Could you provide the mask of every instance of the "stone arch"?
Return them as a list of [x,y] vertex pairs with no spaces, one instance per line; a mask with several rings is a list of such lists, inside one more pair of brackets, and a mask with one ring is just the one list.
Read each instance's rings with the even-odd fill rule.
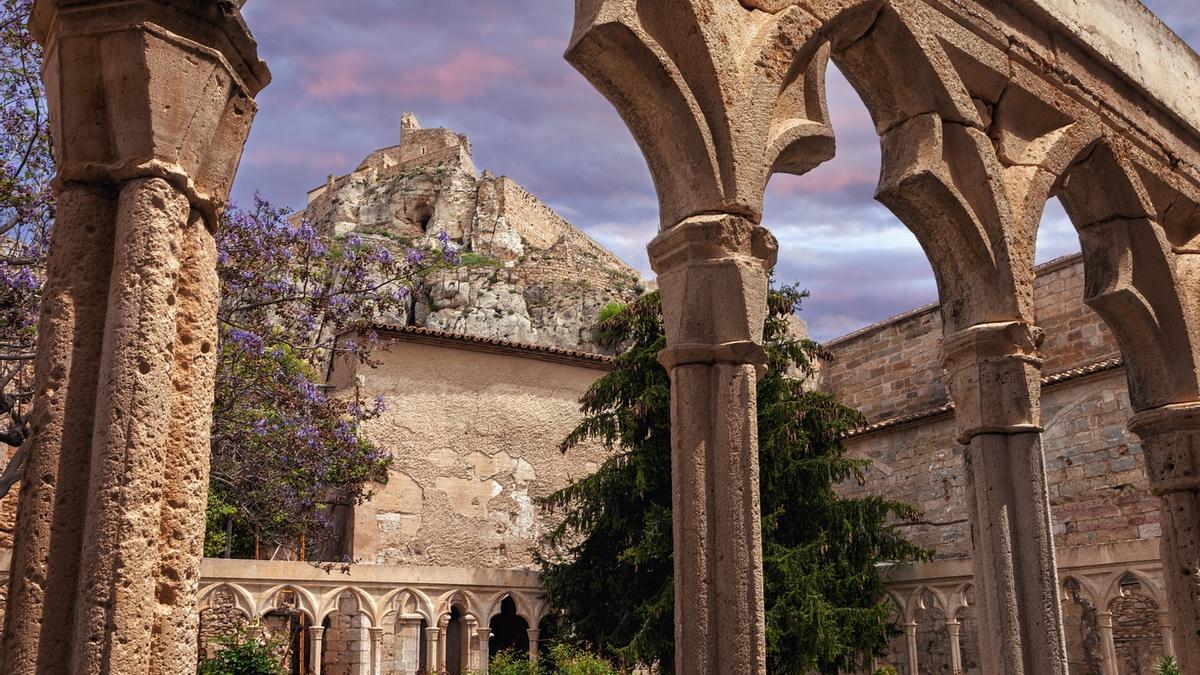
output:
[[230,584],[221,583],[205,589],[198,599],[199,630],[198,641],[198,655],[201,660],[211,657],[220,649],[219,641],[238,634],[250,621],[253,615],[253,604],[245,590]]
[[1062,597],[1064,628],[1069,672],[1075,675],[1101,675],[1104,655],[1097,619],[1097,595],[1091,583],[1086,579],[1069,576],[1062,580]]
[[1192,277],[1159,219],[1150,195],[1130,156],[1131,150],[1112,138],[1107,138],[1084,151],[1063,177],[1059,189],[1060,200],[1080,235],[1085,264],[1086,286],[1085,302],[1097,312],[1113,332],[1125,355],[1131,400],[1136,409],[1143,410],[1200,398],[1200,383],[1195,375],[1200,369],[1200,355],[1193,348],[1195,309],[1179,291]]
[[439,621],[452,611],[456,606],[464,616],[480,617],[484,613],[480,610],[481,602],[471,591],[461,590],[453,590],[445,593],[439,598],[436,604],[437,608],[437,617]]
[[980,638],[980,628],[974,598],[974,589],[973,584],[968,583],[959,588],[954,595],[950,607],[952,611],[952,618],[958,622],[959,628],[959,647],[962,670],[962,675],[982,675],[982,658]]
[[314,657],[320,657],[323,672],[333,675],[363,672],[369,664],[371,652],[372,604],[364,605],[365,594],[353,587],[343,587],[326,595],[327,604],[317,625],[323,628],[320,654],[315,654],[317,647],[313,647]]
[[1117,660],[1117,670],[1122,673],[1152,673],[1165,652],[1160,620],[1162,605],[1157,599],[1153,590],[1142,575],[1129,571],[1117,577],[1118,595],[1110,600],[1107,606],[1112,615],[1114,649]]
[[920,590],[916,596],[916,609],[911,620],[916,624],[916,633],[918,674],[923,675],[932,675],[951,672],[950,636],[947,626],[948,617],[944,600],[941,595],[928,588]]
[[305,589],[289,584],[284,584],[273,587],[262,594],[254,616],[261,616],[281,609],[298,611],[306,615],[311,623],[316,620],[318,603],[314,595]]
[[522,611],[518,595],[514,593],[503,593],[497,598],[489,612],[488,623],[491,634],[489,641],[489,657],[505,650],[528,653],[529,648],[528,629],[538,627],[537,623],[530,620],[529,616]]
[[384,625],[386,617],[391,614],[419,614],[424,620],[432,625],[436,622],[432,601],[427,594],[413,587],[403,587],[387,593],[379,603],[379,614],[377,618],[377,625]]
[[237,584],[223,582],[202,588],[197,596],[197,608],[202,611],[214,602],[216,594],[221,591],[225,591],[231,594],[235,605],[248,619],[256,618],[258,614],[256,610],[257,606],[251,593]]
[[367,593],[358,587],[348,586],[342,586],[326,593],[321,599],[320,611],[316,619],[316,623],[322,623],[331,614],[341,610],[341,606],[346,598],[347,594],[353,598],[355,603],[355,611],[363,614],[369,618],[372,626],[379,625],[376,621],[378,612],[374,599]]

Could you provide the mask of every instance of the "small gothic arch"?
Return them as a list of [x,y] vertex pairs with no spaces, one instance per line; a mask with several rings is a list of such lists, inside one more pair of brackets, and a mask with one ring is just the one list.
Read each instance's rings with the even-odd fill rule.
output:
[[269,613],[281,611],[286,612],[296,611],[306,615],[310,622],[316,619],[318,602],[312,594],[306,590],[289,584],[285,584],[271,588],[263,594],[255,614],[257,616],[262,616]]
[[245,615],[248,620],[257,617],[256,606],[252,595],[245,589],[235,584],[221,582],[204,588],[198,593],[197,608],[201,611],[217,604],[217,595],[222,592],[229,593],[232,598],[234,606]]
[[355,612],[367,616],[373,626],[377,625],[376,620],[376,608],[374,600],[366,592],[359,588],[351,586],[343,586],[326,593],[322,598],[322,603],[316,623],[323,623],[332,613],[346,611],[342,608],[348,599],[353,599]]

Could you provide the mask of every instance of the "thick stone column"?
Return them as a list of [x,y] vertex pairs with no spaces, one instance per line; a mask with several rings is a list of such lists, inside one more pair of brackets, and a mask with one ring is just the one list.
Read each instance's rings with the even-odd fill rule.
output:
[[30,452],[22,482],[0,671],[15,673],[192,673],[196,660],[198,616],[194,606],[202,544],[217,333],[216,251],[212,236],[256,109],[252,98],[270,78],[234,2],[202,0],[38,0],[31,27],[47,53],[44,71],[54,143],[60,208],[50,252],[40,332]]
[[988,617],[988,629],[980,632],[982,662],[993,665],[990,672],[1011,674],[1066,673],[1066,663],[1040,426],[1040,330],[1019,321],[977,325],[947,336],[943,343],[944,363],[955,404],[959,442],[964,445],[964,467],[967,480],[968,513],[971,521],[976,600],[982,617]]
[[1200,402],[1165,406],[1136,413],[1128,428],[1142,439],[1152,491],[1161,498],[1162,537],[1160,543],[1169,619],[1165,624],[1173,627],[1169,644],[1181,666],[1182,672],[1197,672],[1200,667]]
[[714,215],[692,218],[661,234],[649,247],[650,258],[659,277],[668,346],[659,358],[671,374],[673,516],[675,581],[676,669],[682,673],[753,673],[765,670],[765,649],[757,445],[756,384],[759,370],[767,365],[761,345],[770,267],[774,265],[777,249],[776,241],[765,229],[739,217]]
[[765,188],[772,173],[802,174],[833,156],[834,144],[824,97],[824,77],[831,46],[818,18],[794,3],[680,1],[580,0],[568,60],[609,98],[628,124],[645,156],[659,195],[661,234],[650,246],[650,260],[659,276],[667,339],[660,361],[671,373],[676,672],[690,675],[759,674],[766,671],[755,383],[767,360],[761,345],[769,271],[776,261],[776,241],[760,226]]
[[323,640],[325,628],[317,626],[310,626],[307,628],[310,644],[310,672],[314,675],[321,675],[323,663]]

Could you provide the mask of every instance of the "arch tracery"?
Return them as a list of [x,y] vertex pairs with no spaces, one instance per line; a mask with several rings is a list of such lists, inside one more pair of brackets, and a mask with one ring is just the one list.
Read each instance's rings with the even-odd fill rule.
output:
[[[1187,180],[1135,177],[1114,186],[1102,106],[1072,95],[1057,73],[995,33],[919,1],[829,2],[810,0],[675,1],[583,0],[567,58],[614,103],[641,145],[660,195],[663,233],[650,245],[651,262],[660,276],[669,343],[661,359],[673,373],[673,395],[689,405],[710,405],[723,394],[716,374],[723,368],[762,365],[757,341],[766,274],[776,256],[773,238],[760,226],[763,188],[772,172],[803,173],[832,157],[832,133],[824,100],[825,66],[831,58],[859,93],[875,121],[884,153],[878,197],[915,233],[931,262],[939,287],[946,336],[944,350],[960,440],[965,446],[980,623],[1018,627],[981,636],[984,661],[1028,672],[1063,673],[1066,667],[1040,433],[1040,332],[1033,316],[1034,246],[1045,202],[1057,192],[1080,228],[1088,269],[1089,302],[1103,314],[1124,314],[1126,345],[1152,345],[1144,359],[1163,376],[1161,401],[1191,406],[1170,414],[1200,435],[1199,361],[1192,324],[1200,314],[1178,291],[1198,282],[1187,256],[1200,236]],[[701,608],[678,624],[677,646],[689,643],[701,655],[679,652],[679,665],[692,670],[757,670],[755,665],[723,661],[719,635],[738,632],[700,588],[687,587],[688,568],[679,568],[677,592]],[[675,513],[677,530],[728,528],[751,548],[758,532],[721,524],[723,510],[752,511],[755,505],[683,494]],[[737,418],[728,429],[691,430],[686,419],[673,420],[678,455],[729,447],[731,454],[706,457],[705,464],[756,452],[752,440],[736,439]],[[1186,458],[1178,440],[1158,465],[1194,497],[1200,490],[1200,457]],[[740,586],[754,560],[737,560],[728,574],[728,597],[755,597]],[[1195,549],[1184,561],[1200,561],[1200,505],[1191,506]],[[707,551],[684,535],[684,560],[704,564]],[[731,409],[753,410],[753,401],[735,396],[721,400]],[[1098,216],[1105,206],[1086,201],[1098,196],[1122,207]],[[728,616],[759,616],[762,610],[752,606]],[[1111,213],[1128,213],[1136,223],[1117,223]],[[1157,416],[1135,424],[1159,428]],[[1172,352],[1190,357],[1181,370]],[[1169,212],[1170,225],[1152,222]],[[762,640],[753,626],[746,640]]]

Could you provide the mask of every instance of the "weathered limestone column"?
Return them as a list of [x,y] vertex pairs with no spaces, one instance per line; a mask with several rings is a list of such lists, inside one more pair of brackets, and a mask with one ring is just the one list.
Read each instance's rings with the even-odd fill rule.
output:
[[310,626],[307,628],[310,644],[310,668],[312,675],[321,675],[322,669],[324,652],[323,645],[324,628],[319,626]]
[[1114,636],[1113,615],[1111,611],[1104,610],[1096,612],[1096,619],[1097,627],[1100,637],[1103,661],[1101,665],[1103,675],[1119,675],[1117,661]]
[[757,445],[756,384],[759,369],[766,367],[766,356],[761,346],[769,270],[775,263],[777,244],[765,229],[741,217],[713,215],[692,218],[662,233],[649,247],[651,263],[659,277],[668,345],[659,358],[672,376],[672,460],[675,568],[676,664],[679,673],[760,673],[765,666],[765,649]]
[[1019,321],[977,325],[944,338],[944,363],[954,401],[959,441],[964,447],[964,464],[971,526],[976,597],[981,616],[990,617],[989,629],[980,634],[981,657],[999,673],[1065,673],[1066,665],[1057,588],[1057,577],[1040,427],[1040,330]]
[[196,661],[198,616],[194,606],[202,544],[217,333],[216,253],[211,231],[216,227],[255,112],[253,98],[270,77],[232,0],[38,0],[30,27],[47,54],[43,65],[58,174],[55,185],[61,204],[49,257],[39,343],[30,452],[22,482],[0,670],[12,673],[192,673]]
[[1142,439],[1152,492],[1161,498],[1162,537],[1160,544],[1169,618],[1162,625],[1174,628],[1169,645],[1185,673],[1200,668],[1200,402],[1159,407],[1136,413],[1128,428]]
[[949,619],[946,624],[947,631],[950,642],[950,657],[951,661],[952,675],[962,675],[963,671],[960,640],[961,624],[957,619]]
[[918,646],[917,639],[917,632],[918,626],[915,621],[909,621],[902,626],[906,641],[907,650],[908,672],[914,675],[919,673],[918,666],[919,668],[917,653]]
[[383,671],[383,646],[382,642],[383,634],[383,629],[376,627],[369,627],[368,630],[370,638],[370,656],[371,662],[370,671],[371,675],[382,675]]
[[537,663],[539,659],[539,649],[538,645],[540,634],[540,629],[536,628],[527,629],[527,631],[529,646],[529,652],[528,654],[530,663]]
[[477,629],[478,651],[479,656],[478,665],[476,669],[480,675],[487,675],[489,663],[489,642],[491,631],[490,626],[482,626]]
[[661,233],[649,247],[651,264],[659,276],[667,344],[659,359],[671,374],[672,454],[676,672],[692,675],[721,674],[757,675],[766,672],[755,384],[766,361],[762,345],[769,271],[776,261],[776,240],[760,225],[766,183],[773,173],[802,174],[833,156],[833,143],[824,96],[824,74],[830,47],[817,19],[793,3],[603,0],[577,2],[577,21],[567,59],[610,99],[633,132],[649,165],[659,198]]
[[427,659],[426,670],[441,672],[444,668],[439,659],[439,637],[441,633],[438,627],[428,626],[425,630],[426,649]]

